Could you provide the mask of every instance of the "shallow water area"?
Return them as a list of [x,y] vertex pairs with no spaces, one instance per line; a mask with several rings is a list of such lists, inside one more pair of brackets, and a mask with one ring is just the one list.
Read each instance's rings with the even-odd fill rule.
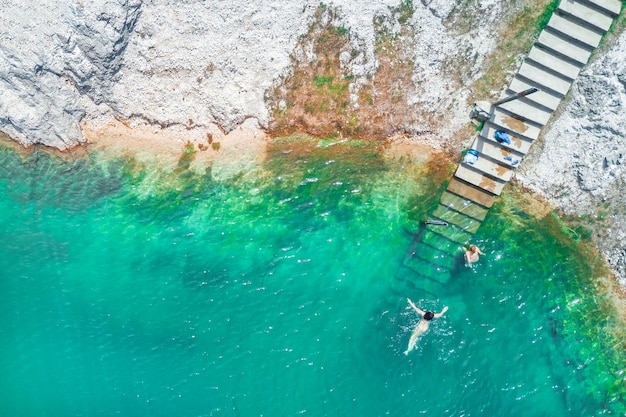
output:
[[[413,238],[408,231],[436,203],[446,175],[432,165],[385,159],[376,147],[355,143],[326,143],[313,146],[295,139],[278,143],[258,172],[223,182],[183,169],[171,173],[96,154],[66,161],[38,152],[23,158],[8,149],[0,149],[0,324],[0,412],[14,416],[165,416],[358,415],[367,416],[420,414],[446,416],[519,415],[581,416],[618,414],[624,410],[624,354],[610,334],[617,325],[590,277],[593,269],[577,256],[576,243],[554,228],[551,219],[538,220],[514,208],[506,198],[491,211],[475,239],[486,254],[475,268],[456,270],[447,285],[434,288],[402,265]],[[438,311],[447,304],[450,311],[433,322],[412,353],[403,354],[418,317],[405,303],[408,296],[424,309]]]

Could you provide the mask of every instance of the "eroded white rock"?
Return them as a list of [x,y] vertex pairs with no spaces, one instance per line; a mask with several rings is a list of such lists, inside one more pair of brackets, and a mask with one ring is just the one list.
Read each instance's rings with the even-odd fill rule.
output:
[[[197,128],[218,124],[227,132],[249,118],[257,119],[261,126],[267,126],[270,116],[265,100],[266,92],[292,65],[291,55],[300,36],[305,34],[320,3],[312,0],[281,2],[271,0],[225,2],[220,0],[179,2],[166,0],[143,1],[138,0],[46,1],[24,3],[3,0],[0,23],[0,129],[26,145],[38,143],[64,149],[85,141],[79,125],[82,120],[117,117],[135,124],[153,124],[164,127],[175,125]],[[478,28],[475,32],[462,35],[449,33],[442,21],[452,9],[449,3],[436,2],[414,2],[410,23],[416,27],[415,70],[415,85],[428,84],[428,88],[417,88],[417,95],[407,98],[411,104],[437,106],[443,110],[455,103],[454,110],[460,117],[450,117],[452,131],[465,121],[467,91],[450,84],[441,65],[460,50],[482,57],[493,48],[493,39]],[[355,77],[355,98],[360,80],[375,74],[377,63],[374,53],[376,37],[375,16],[388,16],[404,2],[400,0],[365,0],[356,5],[350,0],[336,0],[327,4],[336,11],[339,23],[350,33],[351,42],[362,58],[346,61]],[[488,6],[483,11],[488,21],[497,15],[497,8]]]
[[626,166],[624,162],[626,157],[626,33],[623,33],[611,50],[584,69],[574,84],[571,99],[561,115],[545,133],[543,147],[539,149],[525,162],[516,176],[524,185],[546,197],[548,201],[570,214],[584,214],[595,216],[599,213],[606,217],[597,221],[607,221],[611,226],[610,232],[606,232],[599,243],[600,248],[615,271],[622,285],[626,287],[626,250],[623,243],[626,239]]

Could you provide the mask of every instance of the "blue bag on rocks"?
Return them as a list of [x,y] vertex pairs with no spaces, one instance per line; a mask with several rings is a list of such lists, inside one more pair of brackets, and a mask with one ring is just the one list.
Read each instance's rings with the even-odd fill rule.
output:
[[509,135],[505,132],[501,130],[496,130],[494,133],[494,138],[500,143],[512,144]]
[[462,162],[473,165],[478,159],[478,151],[475,150],[470,148],[464,157]]

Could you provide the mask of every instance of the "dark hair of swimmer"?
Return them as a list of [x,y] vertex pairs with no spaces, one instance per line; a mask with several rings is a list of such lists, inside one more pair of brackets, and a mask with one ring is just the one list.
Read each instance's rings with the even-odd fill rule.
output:
[[429,311],[424,314],[424,319],[428,321],[432,320],[434,317],[434,313],[430,311]]

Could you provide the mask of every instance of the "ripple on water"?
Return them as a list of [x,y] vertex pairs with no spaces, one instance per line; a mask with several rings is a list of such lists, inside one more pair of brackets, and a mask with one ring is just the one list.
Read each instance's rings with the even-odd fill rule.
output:
[[[2,407],[13,415],[38,415],[53,406],[62,415],[360,415],[367,416],[420,414],[435,415],[598,415],[611,396],[607,388],[614,380],[591,381],[618,360],[607,352],[607,339],[598,338],[585,314],[602,310],[574,259],[576,254],[539,221],[494,208],[475,239],[486,253],[476,268],[458,270],[445,286],[432,286],[401,265],[411,239],[402,230],[413,204],[430,205],[427,180],[387,164],[375,168],[369,155],[360,166],[346,156],[330,158],[323,149],[299,168],[277,169],[299,157],[295,152],[281,154],[290,161],[268,163],[282,181],[264,180],[218,184],[206,178],[176,177],[160,182],[161,174],[141,174],[131,170],[87,162],[65,171],[48,161],[29,169],[6,152],[1,157],[11,160],[0,173],[0,228],[0,294]],[[418,317],[406,304],[407,295],[424,308],[439,312],[445,304],[451,308],[442,318],[433,321],[413,353],[402,355]],[[60,190],[32,191],[43,166],[58,173]],[[90,186],[112,176],[117,185],[87,192]],[[65,186],[83,175],[85,185],[75,189]]]

